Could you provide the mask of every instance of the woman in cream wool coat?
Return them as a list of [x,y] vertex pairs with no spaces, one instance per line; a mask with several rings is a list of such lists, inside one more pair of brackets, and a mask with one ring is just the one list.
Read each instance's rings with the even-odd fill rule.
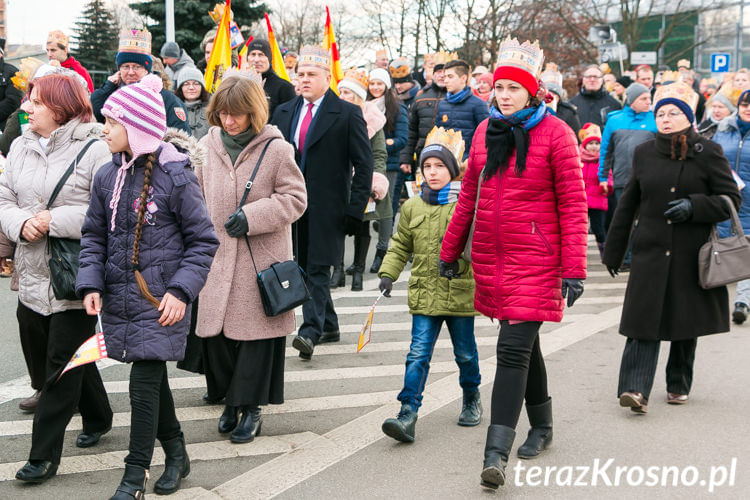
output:
[[[248,235],[257,270],[267,269],[271,264],[293,258],[291,225],[305,212],[307,204],[305,181],[295,161],[293,148],[274,125],[266,125],[268,111],[266,97],[259,83],[245,76],[232,76],[224,79],[211,101],[206,115],[213,126],[200,142],[207,152],[206,164],[196,170],[220,244],[205,286],[199,300],[196,334],[203,339],[203,357],[209,395],[217,400],[225,396],[225,410],[219,422],[219,433],[230,433],[232,442],[250,442],[260,429],[260,405],[283,403],[283,379],[286,335],[296,330],[293,310],[275,317],[268,317],[264,314],[254,266],[245,239]],[[237,210],[246,185],[264,148],[271,140],[244,206]]]

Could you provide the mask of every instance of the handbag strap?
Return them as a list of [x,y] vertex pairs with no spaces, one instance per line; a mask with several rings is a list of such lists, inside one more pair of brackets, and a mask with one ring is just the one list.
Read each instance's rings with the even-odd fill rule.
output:
[[98,141],[98,139],[93,139],[86,144],[85,144],[71,164],[69,166],[55,187],[46,206],[46,210],[49,210],[64,185],[74,170],[78,163],[83,157],[92,144]]
[[[270,144],[274,140],[279,138],[277,137],[272,137],[266,142],[259,158],[249,179],[245,186],[245,190],[242,197],[238,208],[241,208],[245,203],[253,184],[254,180]],[[259,274],[255,263],[248,236],[245,233],[245,239],[256,274]]]
[[[733,233],[737,234],[740,238],[741,241],[744,241],[744,233],[738,214],[732,201],[727,195],[720,195],[720,198],[724,200],[728,206],[730,210],[731,229]],[[718,240],[719,238],[717,227],[717,224],[714,224],[712,228],[711,235],[711,240]]]

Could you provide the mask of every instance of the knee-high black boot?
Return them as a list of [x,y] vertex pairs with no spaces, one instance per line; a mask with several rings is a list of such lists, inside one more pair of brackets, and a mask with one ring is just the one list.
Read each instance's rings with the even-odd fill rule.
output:
[[371,238],[369,235],[355,235],[355,242],[354,269],[352,277],[352,282],[351,291],[363,291],[363,274],[365,270],[366,258]]
[[502,425],[490,425],[488,429],[487,438],[485,449],[483,470],[481,474],[481,485],[488,488],[495,489],[505,484],[506,475],[505,470],[508,461],[508,457],[515,437],[515,430],[509,427]]

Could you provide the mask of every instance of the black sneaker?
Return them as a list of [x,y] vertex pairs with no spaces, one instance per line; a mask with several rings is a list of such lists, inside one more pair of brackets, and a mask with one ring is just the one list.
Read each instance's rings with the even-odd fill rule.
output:
[[746,321],[749,309],[748,306],[743,303],[735,303],[735,308],[733,312],[732,317],[734,323],[740,325]]

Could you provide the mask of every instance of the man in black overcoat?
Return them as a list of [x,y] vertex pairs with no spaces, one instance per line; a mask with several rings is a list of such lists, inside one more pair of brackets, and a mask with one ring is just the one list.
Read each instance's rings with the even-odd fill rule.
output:
[[372,153],[365,122],[360,108],[342,100],[329,88],[331,78],[328,52],[318,47],[302,47],[298,64],[298,76],[301,95],[277,107],[270,123],[279,128],[287,141],[294,145],[296,160],[306,180],[308,200],[306,212],[296,224],[298,247],[298,261],[307,274],[307,283],[312,299],[303,306],[303,322],[292,345],[300,351],[300,357],[310,360],[315,344],[339,340],[339,326],[330,293],[330,267],[339,264],[343,255],[345,235],[352,235],[360,229],[371,190],[373,167]]

